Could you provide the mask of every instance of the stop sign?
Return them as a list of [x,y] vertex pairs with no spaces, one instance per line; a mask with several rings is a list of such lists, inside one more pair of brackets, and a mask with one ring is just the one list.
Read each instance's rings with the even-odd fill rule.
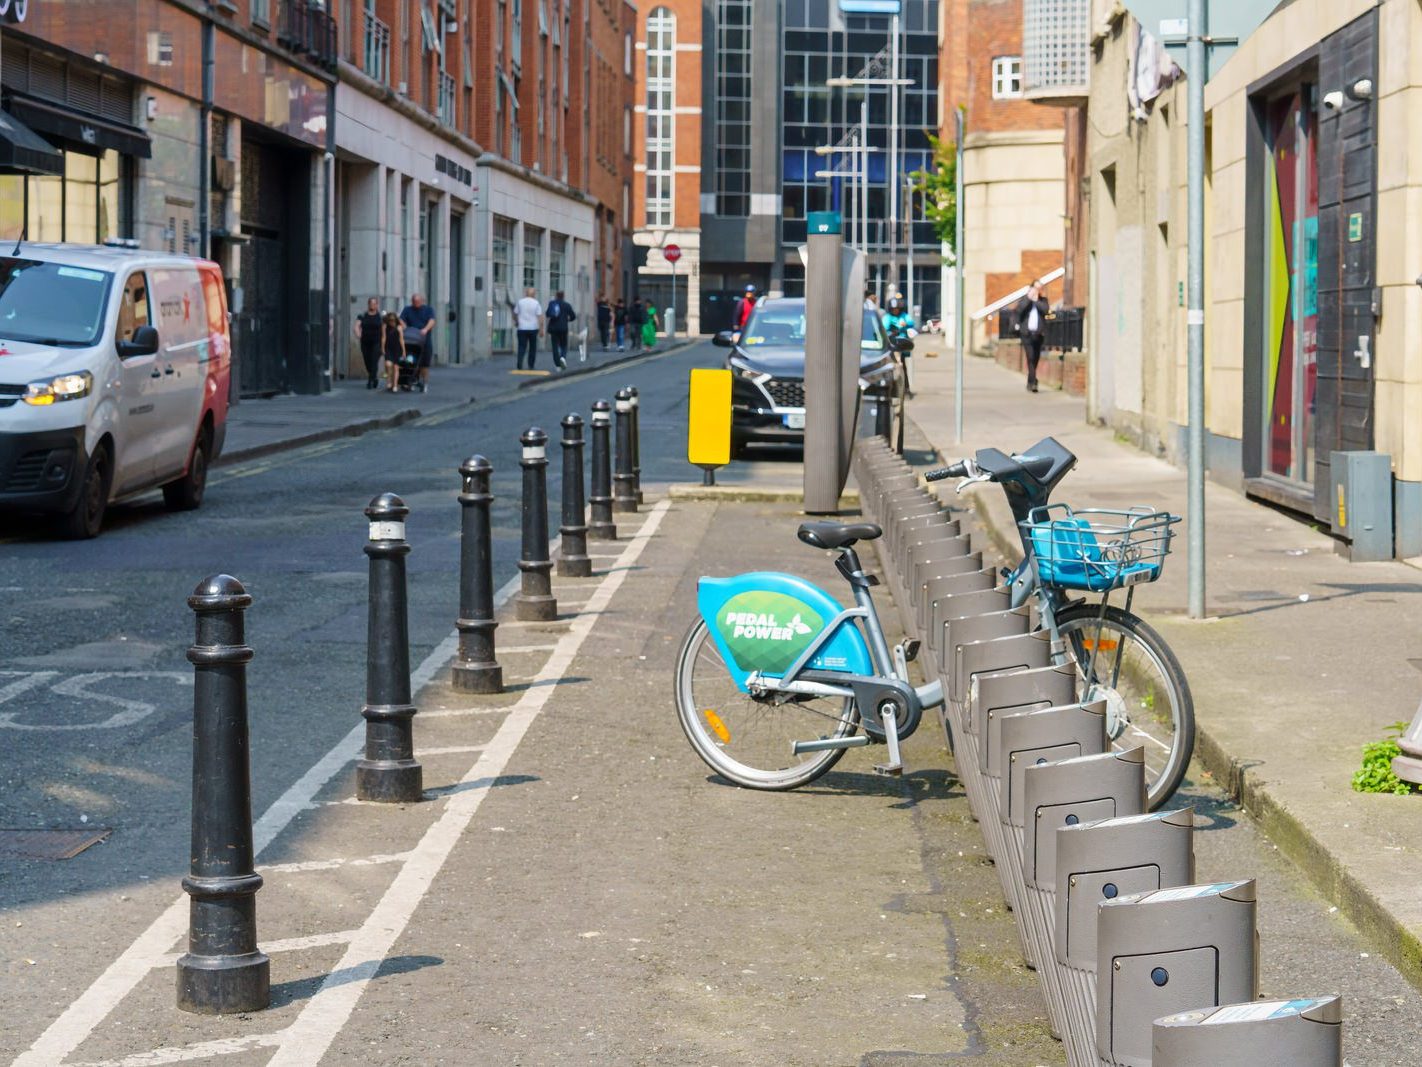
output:
[[681,257],[681,250],[677,244],[668,244],[663,249],[664,258],[670,263],[676,263]]

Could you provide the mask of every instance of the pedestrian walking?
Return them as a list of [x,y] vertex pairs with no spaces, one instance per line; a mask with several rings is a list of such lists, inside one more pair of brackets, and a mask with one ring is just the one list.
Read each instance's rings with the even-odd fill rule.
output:
[[362,357],[367,373],[367,389],[377,389],[379,385],[382,357],[382,334],[383,318],[377,298],[371,297],[368,301],[366,311],[357,317],[353,329],[354,335],[359,343]]
[[628,324],[630,336],[630,346],[632,351],[640,351],[643,341],[643,333],[647,320],[646,309],[641,299],[637,298],[633,302],[628,314]]
[[433,329],[435,322],[434,310],[425,303],[423,295],[419,293],[412,293],[410,304],[400,313],[399,319],[406,327],[420,332],[422,338],[418,364],[418,387],[422,393],[428,391],[429,370],[433,355]]
[[646,318],[642,332],[642,341],[645,348],[650,349],[655,346],[658,330],[660,326],[660,322],[657,309],[652,301],[648,300],[645,308]]
[[628,321],[628,310],[623,299],[619,297],[613,309],[613,318],[615,329],[617,351],[621,352],[625,350]]
[[546,330],[550,343],[553,360],[558,371],[566,369],[569,330],[572,322],[576,320],[577,316],[573,308],[564,298],[564,292],[559,289],[545,311]]
[[866,290],[864,301],[864,309],[870,311],[874,312],[877,316],[879,312],[876,296],[872,290]]
[[1027,390],[1038,393],[1037,371],[1044,340],[1044,328],[1049,306],[1044,290],[1044,284],[1039,280],[1034,280],[1016,308],[1016,320],[1025,355],[1027,372]]
[[400,367],[406,357],[406,350],[404,338],[404,328],[399,317],[392,311],[385,313],[383,321],[381,346],[384,358],[388,392],[394,393],[398,392]]
[[517,368],[533,370],[535,366],[539,334],[543,325],[543,307],[535,297],[533,287],[525,289],[525,295],[515,304],[515,312],[517,339]]
[[598,297],[596,307],[596,320],[601,350],[605,351],[609,346],[613,325],[613,308],[603,293]]

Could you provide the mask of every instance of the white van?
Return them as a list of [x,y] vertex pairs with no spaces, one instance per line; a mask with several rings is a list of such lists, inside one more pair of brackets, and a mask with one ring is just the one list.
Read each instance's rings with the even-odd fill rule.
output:
[[209,261],[122,248],[25,243],[0,251],[0,341],[0,510],[55,514],[64,535],[82,539],[99,533],[107,503],[160,486],[170,508],[195,508],[201,503],[209,465],[220,452],[225,434],[232,348],[221,268]]

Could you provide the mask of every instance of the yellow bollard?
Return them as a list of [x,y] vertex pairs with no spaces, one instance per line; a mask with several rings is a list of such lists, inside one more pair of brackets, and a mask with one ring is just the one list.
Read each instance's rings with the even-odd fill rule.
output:
[[703,485],[715,485],[715,469],[729,463],[731,448],[731,419],[732,373],[729,369],[701,368],[690,371],[688,442],[687,458],[691,464],[701,467],[704,472]]

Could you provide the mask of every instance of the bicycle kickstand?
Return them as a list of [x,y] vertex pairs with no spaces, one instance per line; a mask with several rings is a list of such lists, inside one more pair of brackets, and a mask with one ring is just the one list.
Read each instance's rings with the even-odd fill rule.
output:
[[886,702],[881,707],[880,711],[889,758],[887,764],[875,764],[874,769],[875,773],[886,776],[901,776],[903,769],[900,752],[897,716],[893,704]]

